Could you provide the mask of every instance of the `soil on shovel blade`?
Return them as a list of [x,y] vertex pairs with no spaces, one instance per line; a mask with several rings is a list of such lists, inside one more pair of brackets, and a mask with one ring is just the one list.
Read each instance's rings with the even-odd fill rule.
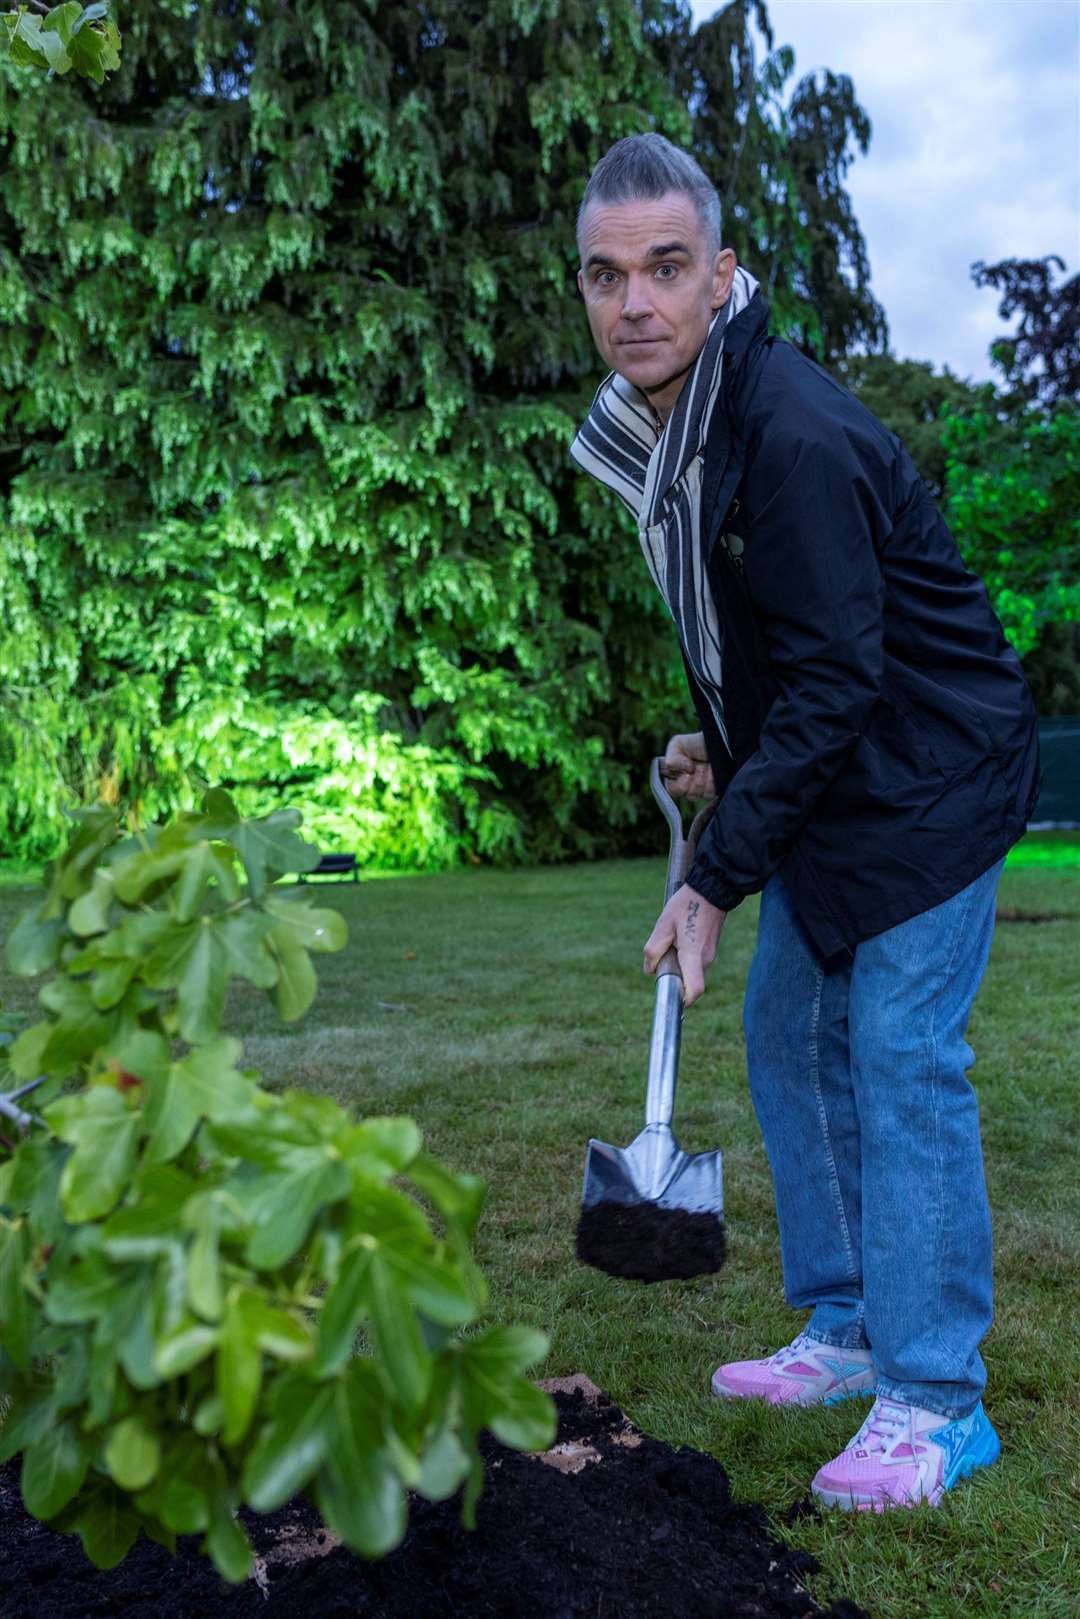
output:
[[[785,1547],[771,1535],[762,1507],[732,1502],[728,1479],[716,1459],[685,1447],[675,1450],[635,1430],[621,1411],[582,1376],[550,1382],[560,1415],[556,1444],[541,1457],[520,1455],[484,1439],[487,1478],[474,1533],[461,1528],[458,1499],[437,1504],[415,1499],[403,1545],[380,1563],[365,1563],[340,1546],[308,1504],[298,1499],[272,1515],[242,1514],[256,1551],[255,1576],[240,1588],[224,1585],[191,1537],[180,1540],[176,1557],[143,1538],[117,1570],[97,1571],[85,1558],[77,1538],[52,1533],[26,1514],[20,1502],[17,1463],[0,1469],[0,1614],[5,1619],[310,1619],[567,1619],[870,1619],[864,1610],[845,1600],[822,1608],[800,1583],[819,1566],[810,1555]],[[788,1518],[813,1510],[807,1502]]]
[[578,1260],[615,1276],[648,1282],[690,1278],[719,1271],[726,1254],[724,1225],[718,1215],[663,1207],[651,1202],[628,1204],[605,1200],[582,1210],[577,1229],[576,1248]]

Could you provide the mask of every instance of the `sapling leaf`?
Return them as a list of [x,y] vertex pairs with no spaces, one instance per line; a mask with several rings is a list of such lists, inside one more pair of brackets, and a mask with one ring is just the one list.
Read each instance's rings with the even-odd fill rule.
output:
[[21,1480],[22,1497],[27,1511],[45,1521],[57,1514],[77,1493],[85,1480],[95,1443],[81,1435],[73,1421],[63,1420],[51,1424],[23,1453]]
[[285,930],[276,927],[268,936],[267,943],[275,958],[277,967],[276,1002],[278,1013],[285,1022],[296,1021],[308,1010],[314,998],[317,986],[315,973],[308,954]]
[[488,1428],[503,1442],[517,1449],[543,1449],[553,1441],[557,1425],[552,1401],[521,1375],[525,1369],[543,1358],[548,1346],[544,1335],[530,1328],[508,1326],[492,1328],[461,1346],[459,1363],[466,1418],[470,1429]]
[[237,1444],[247,1432],[257,1404],[262,1381],[262,1353],[257,1340],[256,1310],[252,1306],[260,1302],[248,1294],[239,1292],[230,1298],[220,1328],[216,1366],[216,1387],[222,1413],[224,1442],[230,1445]]
[[101,1251],[92,1251],[80,1256],[72,1256],[70,1252],[54,1254],[49,1265],[44,1309],[48,1319],[55,1323],[76,1325],[94,1321],[107,1310],[124,1289],[127,1278],[122,1267],[111,1265]]
[[94,1004],[99,1010],[107,1010],[115,1006],[121,1001],[141,964],[137,959],[120,958],[105,961],[95,970],[90,993]]
[[486,1195],[486,1184],[481,1176],[452,1172],[426,1154],[420,1153],[408,1166],[408,1178],[427,1195],[447,1221],[457,1226],[468,1239],[473,1236],[482,1211]]
[[522,1377],[505,1392],[499,1410],[489,1417],[488,1426],[497,1439],[507,1446],[526,1451],[546,1449],[553,1443],[558,1425],[550,1397]]
[[438,1258],[398,1245],[384,1243],[380,1250],[386,1262],[396,1274],[411,1300],[428,1317],[440,1324],[451,1327],[462,1326],[474,1320],[477,1314],[477,1307],[464,1278],[458,1271],[455,1262],[444,1254]]
[[167,1076],[170,1059],[169,1045],[163,1036],[155,1030],[137,1027],[126,1029],[105,1043],[101,1053],[102,1057],[115,1063],[121,1072],[149,1088],[162,1083]]
[[335,910],[314,907],[306,896],[300,899],[280,897],[270,894],[265,901],[266,909],[296,944],[311,952],[335,952],[345,947],[348,936],[347,925],[343,916]]
[[203,1197],[196,1200],[198,1213],[184,1220],[190,1226],[194,1217],[195,1238],[190,1246],[187,1257],[188,1297],[191,1307],[196,1314],[211,1322],[217,1320],[222,1313],[223,1297],[219,1255],[219,1240],[222,1217],[220,1205],[213,1197]]
[[44,971],[55,963],[65,929],[62,918],[47,918],[42,914],[44,907],[40,903],[22,914],[7,936],[6,949],[8,965],[13,972],[21,976],[32,976]]
[[317,1487],[317,1501],[323,1517],[348,1545],[365,1557],[381,1557],[400,1543],[406,1527],[407,1511],[404,1486],[381,1446],[382,1419],[365,1379],[345,1377],[336,1382],[330,1440]]
[[68,915],[68,923],[72,931],[81,937],[105,933],[109,926],[109,916],[115,897],[115,889],[112,872],[107,868],[99,868],[95,871],[92,886],[71,905]]
[[35,1444],[43,1434],[56,1423],[57,1405],[54,1389],[49,1388],[23,1398],[6,1413],[0,1427],[0,1465]]
[[215,1492],[211,1501],[209,1530],[206,1539],[206,1547],[220,1574],[231,1583],[240,1583],[249,1577],[251,1561],[251,1547],[243,1530],[234,1517],[230,1499],[222,1492]]
[[202,1118],[226,1119],[242,1111],[248,1104],[254,1089],[252,1082],[234,1066],[242,1048],[236,1038],[226,1036],[214,1040],[171,1065],[167,1078],[152,1089],[146,1107],[145,1118],[149,1139],[146,1153],[150,1162],[160,1163],[175,1158],[187,1144]]
[[119,1362],[128,1380],[135,1389],[146,1390],[157,1386],[163,1381],[154,1361],[158,1345],[153,1317],[153,1293],[154,1275],[150,1266],[142,1266],[136,1275],[129,1275],[120,1298],[114,1304],[110,1313],[111,1336]]
[[183,1474],[178,1476],[172,1470],[171,1458],[167,1458],[166,1467],[167,1476],[160,1485],[159,1510],[163,1522],[177,1534],[192,1534],[206,1530],[209,1522],[209,1499],[206,1490],[193,1478]]
[[320,1384],[301,1374],[291,1374],[282,1379],[276,1390],[272,1418],[264,1427],[243,1469],[242,1486],[244,1498],[257,1512],[273,1511],[306,1485],[320,1468],[334,1436],[334,1384]]
[[348,1171],[339,1156],[331,1156],[331,1149],[322,1146],[289,1148],[280,1155],[278,1168],[264,1173],[242,1170],[230,1178],[225,1187],[254,1227],[245,1252],[246,1261],[260,1269],[274,1269],[291,1259],[307,1236],[315,1216],[324,1204],[335,1202],[348,1192]]
[[97,1482],[79,1503],[79,1510],[72,1526],[78,1534],[87,1557],[99,1568],[110,1569],[118,1565],[129,1552],[139,1533],[140,1519],[126,1495],[110,1483]]
[[431,1384],[433,1361],[425,1346],[418,1324],[415,1311],[399,1279],[380,1251],[376,1249],[366,1272],[365,1283],[371,1327],[386,1378],[398,1399],[409,1409],[417,1409],[425,1399]]
[[65,1164],[60,1184],[62,1202],[67,1219],[77,1222],[95,1220],[108,1213],[115,1205],[130,1180],[135,1161],[140,1122],[138,1114],[129,1110],[120,1094],[110,1087],[98,1087],[74,1097],[64,1098],[45,1109],[45,1118],[58,1135],[76,1149]]
[[192,1418],[192,1427],[197,1434],[204,1437],[213,1436],[221,1432],[224,1426],[224,1412],[222,1402],[217,1394],[207,1396],[196,1406]]
[[274,812],[266,817],[239,822],[224,833],[224,838],[239,852],[252,896],[261,900],[271,879],[289,872],[303,873],[314,869],[320,858],[318,849],[297,836],[295,830],[301,819],[299,811],[286,809]]
[[179,878],[175,890],[175,913],[181,921],[191,921],[206,902],[210,890],[216,884],[225,902],[230,905],[237,899],[240,890],[232,858],[208,842],[199,842],[187,853],[181,865]]
[[427,1498],[435,1501],[446,1499],[458,1489],[468,1475],[470,1463],[469,1455],[456,1432],[448,1425],[438,1430],[423,1453],[421,1475],[416,1488]]
[[420,1151],[422,1141],[421,1132],[413,1120],[403,1117],[379,1117],[375,1116],[349,1127],[339,1138],[338,1145],[351,1167],[368,1176],[385,1179],[409,1169]]
[[216,924],[215,931],[221,942],[223,953],[223,968],[227,973],[244,978],[259,988],[272,988],[278,978],[278,966],[267,944],[267,937],[277,930],[273,919],[249,905],[223,917]]
[[351,1249],[343,1256],[336,1280],[326,1293],[318,1317],[318,1341],[315,1364],[320,1373],[338,1372],[352,1355],[357,1330],[367,1310],[366,1280],[374,1246],[369,1244]]
[[16,1079],[26,1080],[36,1078],[41,1071],[45,1052],[53,1033],[53,1025],[48,1022],[41,1022],[25,1028],[8,1050],[8,1063],[10,1071]]
[[183,1323],[166,1335],[158,1345],[155,1355],[155,1364],[161,1378],[170,1379],[188,1372],[214,1351],[219,1341],[218,1328],[190,1321]]
[[159,1436],[142,1415],[127,1416],[114,1426],[109,1435],[104,1450],[104,1461],[113,1479],[121,1488],[131,1491],[144,1489],[157,1475],[161,1460],[161,1448]]
[[29,1371],[32,1330],[32,1314],[29,1300],[23,1284],[23,1269],[28,1255],[28,1233],[24,1221],[10,1222],[0,1215],[0,1347],[22,1372]]

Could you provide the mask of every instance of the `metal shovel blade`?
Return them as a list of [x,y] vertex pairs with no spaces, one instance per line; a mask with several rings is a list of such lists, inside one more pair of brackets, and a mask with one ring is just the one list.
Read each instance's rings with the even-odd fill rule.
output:
[[592,1138],[588,1143],[582,1203],[586,1209],[602,1202],[629,1204],[648,1202],[693,1213],[708,1213],[723,1217],[722,1153],[718,1150],[688,1155],[679,1145],[669,1125],[656,1123],[647,1125],[626,1148],[618,1148]]

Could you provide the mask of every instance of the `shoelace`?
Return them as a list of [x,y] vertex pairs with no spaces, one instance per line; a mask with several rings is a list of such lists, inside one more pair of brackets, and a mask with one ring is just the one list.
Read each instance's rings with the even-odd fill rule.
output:
[[822,1347],[801,1333],[796,1339],[773,1354],[769,1359],[768,1364],[781,1367],[787,1362],[798,1359],[815,1349]]
[[875,1403],[869,1415],[851,1444],[866,1446],[869,1439],[879,1440],[878,1448],[884,1450],[906,1427],[910,1443],[914,1441],[914,1420],[911,1408],[900,1403],[880,1398]]

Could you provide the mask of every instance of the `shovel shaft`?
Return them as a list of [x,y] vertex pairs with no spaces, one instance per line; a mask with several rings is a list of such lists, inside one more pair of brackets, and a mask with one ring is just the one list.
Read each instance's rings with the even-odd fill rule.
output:
[[[662,958],[656,970],[657,989],[649,1058],[646,1100],[646,1124],[670,1125],[673,1113],[681,1037],[683,986],[676,950],[672,948]],[[716,805],[712,802],[695,818],[688,837],[683,836],[681,811],[663,783],[660,758],[654,758],[650,771],[650,787],[670,829],[670,844],[664,903],[672,898],[684,881],[700,835]]]
[[673,1113],[681,1037],[682,1003],[682,981],[676,966],[675,971],[658,978],[649,1057],[645,1113],[645,1124],[670,1125]]

